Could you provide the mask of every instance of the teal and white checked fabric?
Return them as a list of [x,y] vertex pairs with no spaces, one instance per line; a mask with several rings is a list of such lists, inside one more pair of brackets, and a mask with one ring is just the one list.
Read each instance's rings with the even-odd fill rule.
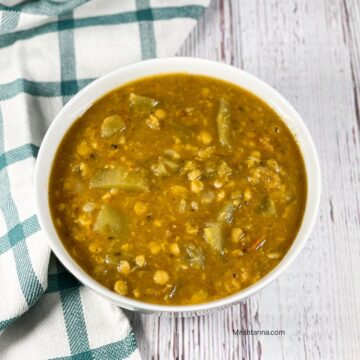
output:
[[0,0],[0,244],[0,359],[140,359],[134,334],[123,311],[105,301],[88,289],[78,283],[50,253],[46,239],[39,226],[35,212],[32,185],[33,170],[38,149],[48,126],[64,104],[83,87],[94,79],[112,70],[141,59],[174,55],[208,4],[208,0],[30,0]]

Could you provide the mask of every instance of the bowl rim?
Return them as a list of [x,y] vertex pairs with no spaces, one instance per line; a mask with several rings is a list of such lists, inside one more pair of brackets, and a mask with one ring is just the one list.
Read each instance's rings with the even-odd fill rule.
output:
[[[319,160],[315,146],[307,127],[301,117],[293,107],[279,92],[263,81],[245,71],[223,63],[204,59],[185,57],[166,58],[145,60],[115,70],[90,83],[76,94],[60,111],[51,124],[41,144],[35,166],[34,179],[35,200],[38,218],[51,249],[62,263],[79,281],[93,290],[104,298],[117,305],[134,311],[178,313],[184,312],[193,313],[224,307],[238,302],[252,295],[272,282],[293,262],[304,246],[311,232],[317,217],[320,202],[321,186],[321,177]],[[149,76],[170,73],[185,73],[195,75],[202,75],[229,82],[237,86],[244,88],[258,97],[272,107],[280,116],[297,140],[303,157],[307,176],[307,197],[303,219],[297,235],[289,249],[279,264],[257,282],[229,296],[208,302],[192,305],[165,305],[149,303],[119,295],[99,283],[84,271],[75,261],[64,247],[54,227],[51,216],[48,199],[48,183],[54,157],[57,149],[65,133],[79,116],[96,101],[111,90],[124,85],[129,82]]]

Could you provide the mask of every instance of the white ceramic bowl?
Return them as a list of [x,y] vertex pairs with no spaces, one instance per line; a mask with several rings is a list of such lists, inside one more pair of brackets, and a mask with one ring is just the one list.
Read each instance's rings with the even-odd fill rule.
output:
[[[51,248],[57,257],[70,272],[83,283],[111,302],[127,309],[144,312],[159,312],[184,315],[201,314],[238,302],[263,288],[279,276],[294,260],[305,244],[315,222],[319,205],[321,186],[319,163],[316,150],[310,135],[302,119],[289,102],[270,86],[253,76],[237,68],[220,63],[201,59],[189,58],[169,58],[144,61],[125,67],[110,73],[96,80],[83,89],[67,103],[57,116],[51,125],[41,145],[36,164],[35,175],[35,189],[38,215],[41,227],[46,235]],[[295,136],[301,149],[306,168],[308,193],[303,221],[295,240],[287,253],[280,263],[269,273],[254,284],[230,296],[208,303],[186,306],[166,306],[147,303],[121,296],[106,288],[86,274],[76,263],[65,249],[57,234],[50,215],[48,197],[49,178],[53,160],[58,146],[64,135],[75,120],[98,99],[111,90],[137,79],[148,76],[167,73],[182,73],[203,75],[227,81],[246,89],[255,94],[273,108],[281,117]]]

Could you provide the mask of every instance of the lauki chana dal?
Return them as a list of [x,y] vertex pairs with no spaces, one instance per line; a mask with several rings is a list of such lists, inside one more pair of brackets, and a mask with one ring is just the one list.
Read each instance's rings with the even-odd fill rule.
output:
[[234,85],[210,78],[183,74],[170,74],[137,80],[109,93],[92,105],[74,124],[66,134],[56,154],[50,178],[49,199],[53,220],[60,238],[73,258],[91,276],[105,286],[122,295],[147,302],[172,305],[202,303],[230,295],[256,282],[276,266],[292,244],[302,220],[306,198],[306,176],[303,160],[296,141],[277,113],[257,97]]

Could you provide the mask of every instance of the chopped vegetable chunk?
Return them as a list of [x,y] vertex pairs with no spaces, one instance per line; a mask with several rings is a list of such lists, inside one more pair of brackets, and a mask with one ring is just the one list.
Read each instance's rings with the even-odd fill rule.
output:
[[109,236],[116,238],[122,238],[127,235],[128,227],[128,221],[124,215],[116,209],[106,205],[103,205],[98,214],[94,226],[94,231],[103,233]]
[[178,170],[180,167],[181,166],[180,163],[174,160],[169,159],[165,158],[161,158],[163,159],[161,160],[166,167],[170,169],[174,172]]
[[232,202],[230,201],[223,206],[218,215],[217,220],[221,222],[231,223],[233,219],[234,207]]
[[205,257],[203,251],[198,247],[192,244],[189,245],[185,247],[187,255],[187,260],[190,265],[194,267],[203,269],[205,265]]
[[117,115],[113,115],[104,119],[104,120],[101,127],[101,137],[106,139],[111,137],[116,134],[124,130],[126,127],[125,123],[121,117]]
[[218,134],[220,144],[227,147],[231,147],[231,130],[230,107],[230,103],[223,99],[220,99],[217,116],[216,119]]
[[204,236],[205,240],[212,248],[220,253],[222,253],[223,249],[224,238],[222,225],[219,223],[213,223],[215,224],[210,224],[206,227],[204,229]]
[[169,176],[180,168],[180,164],[176,161],[162,157],[159,157],[157,163],[153,164],[151,168],[154,174],[161,177],[165,176]]
[[144,172],[140,170],[134,171],[128,171],[123,167],[119,166],[115,168],[110,168],[104,169],[97,173],[95,177],[91,180],[90,184],[90,188],[107,190],[110,189],[115,188],[128,191],[147,191],[149,190],[146,176]]
[[129,97],[130,105],[130,113],[132,118],[135,119],[142,119],[146,120],[153,110],[158,103],[159,102],[155,100],[148,97],[142,96],[132,93],[131,93]]
[[268,196],[266,196],[262,201],[259,208],[260,211],[268,215],[275,216],[276,214],[276,209],[274,201]]

